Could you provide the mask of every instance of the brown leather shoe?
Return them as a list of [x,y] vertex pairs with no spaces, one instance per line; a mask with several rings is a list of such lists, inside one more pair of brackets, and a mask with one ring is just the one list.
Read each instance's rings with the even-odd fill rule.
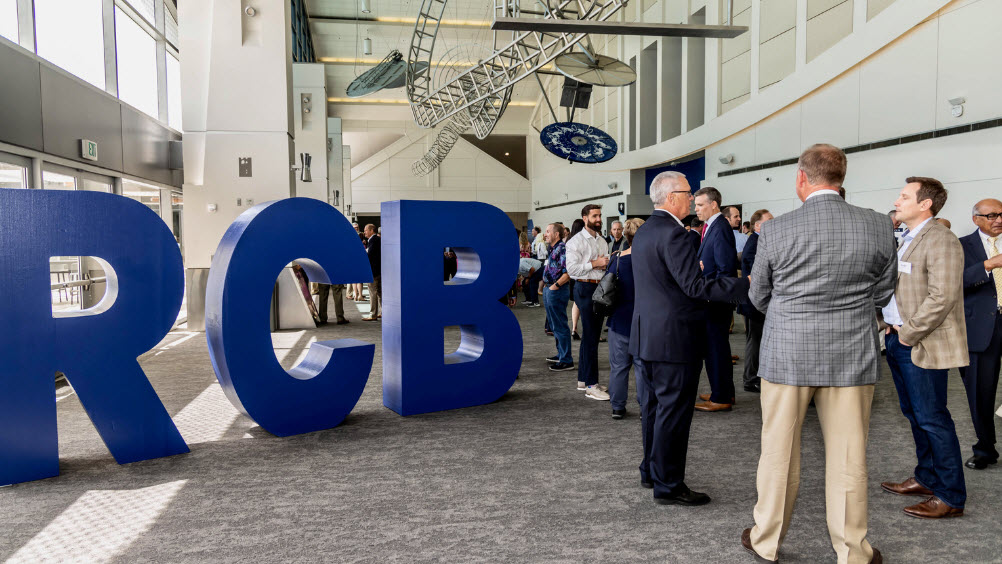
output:
[[705,402],[698,403],[694,406],[696,410],[705,412],[732,411],[732,404],[725,404],[717,403],[710,401],[703,401]]
[[882,556],[879,550],[873,547],[873,556],[871,559],[870,564],[883,564]]
[[775,563],[779,560],[769,560],[759,555],[752,546],[750,536],[751,528],[745,528],[741,537],[741,542],[746,551],[747,551],[755,557],[756,562],[769,563]]
[[887,482],[882,482],[881,486],[885,491],[899,495],[919,495],[927,497],[935,495],[934,493],[917,482],[914,477],[911,477],[901,483]]
[[952,517],[959,517],[963,516],[963,508],[954,508],[948,505],[936,496],[933,496],[918,504],[904,508],[904,512],[908,515],[913,517],[929,519],[936,519]]
[[[710,401],[711,394],[709,393],[705,393],[707,394],[701,394],[697,397],[701,400],[705,402]],[[735,402],[736,404],[735,398],[731,397],[731,402],[732,406]]]

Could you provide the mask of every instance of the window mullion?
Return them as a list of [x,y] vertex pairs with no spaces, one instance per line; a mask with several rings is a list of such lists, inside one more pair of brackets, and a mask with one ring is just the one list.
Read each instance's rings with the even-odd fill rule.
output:
[[19,43],[22,47],[29,50],[34,53],[37,52],[35,36],[35,29],[33,0],[17,0],[18,27]]
[[155,5],[155,11],[156,27],[159,33],[155,36],[156,40],[157,87],[158,97],[158,117],[161,122],[168,123],[168,104],[166,58],[165,21],[164,3],[158,0]]
[[104,46],[105,60],[105,88],[108,93],[114,96],[118,97],[117,50],[116,46],[115,13],[115,0],[102,0]]

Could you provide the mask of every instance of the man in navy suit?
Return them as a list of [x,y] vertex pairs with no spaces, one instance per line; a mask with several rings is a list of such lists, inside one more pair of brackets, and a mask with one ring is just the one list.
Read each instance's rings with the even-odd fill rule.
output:
[[748,279],[729,277],[710,279],[701,276],[696,251],[679,218],[686,216],[692,196],[688,183],[681,173],[670,171],[661,173],[652,182],[650,193],[655,209],[647,222],[637,230],[632,245],[635,304],[628,352],[643,363],[643,389],[637,392],[641,399],[642,436],[647,467],[641,466],[641,484],[653,489],[655,501],[662,504],[703,505],[711,500],[706,494],[691,491],[684,482],[687,446],[705,341],[704,337],[707,300],[738,302],[747,301]]
[[[696,404],[695,409],[708,412],[730,411],[734,400],[733,368],[729,338],[730,327],[735,306],[727,303],[708,304],[705,319],[706,341],[705,365],[712,393],[700,396],[702,403]],[[735,236],[730,224],[720,211],[721,193],[713,187],[705,187],[695,192],[695,206],[697,217],[705,222],[702,231],[702,242],[699,248],[698,257],[703,277],[708,280],[717,280],[736,277],[738,265]]]
[[980,470],[998,462],[999,454],[995,447],[996,439],[994,418],[995,400],[1002,361],[1002,201],[986,198],[975,205],[972,218],[979,230],[960,239],[964,252],[964,301],[970,365],[960,370],[966,390],[978,442],[972,447],[974,455],[964,463],[968,468]]
[[[765,322],[765,315],[749,304],[738,305],[738,310],[747,320],[745,359],[745,367],[743,379],[745,392],[760,393],[760,380],[758,376],[760,344]],[[763,224],[772,219],[773,215],[767,209],[759,209],[752,214],[750,221],[753,231],[748,237],[742,255],[742,275],[750,275],[756,259],[759,234]]]

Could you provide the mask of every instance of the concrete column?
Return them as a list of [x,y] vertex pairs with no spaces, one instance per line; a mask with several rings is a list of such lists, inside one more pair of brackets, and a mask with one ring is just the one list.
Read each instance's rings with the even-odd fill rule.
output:
[[307,152],[312,158],[311,172],[312,182],[303,182],[299,173],[295,175],[295,196],[313,198],[330,203],[328,182],[327,131],[328,123],[326,113],[327,104],[325,71],[323,63],[294,63],[293,68],[293,97],[292,95],[295,147],[295,162],[298,167],[301,163],[299,155]]
[[[253,204],[289,197],[293,188],[294,131],[292,109],[291,4],[284,0],[206,0],[179,2],[182,99],[184,137],[185,256],[190,330],[204,329],[204,295],[208,269],[221,237],[230,224]],[[316,107],[323,116],[326,105],[321,101]]]

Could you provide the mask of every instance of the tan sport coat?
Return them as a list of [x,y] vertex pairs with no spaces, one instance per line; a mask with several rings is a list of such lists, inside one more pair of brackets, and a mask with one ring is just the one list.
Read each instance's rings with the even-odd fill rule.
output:
[[957,237],[947,228],[932,219],[925,225],[900,259],[900,263],[911,264],[909,273],[899,267],[895,296],[900,315],[904,322],[899,331],[899,340],[912,346],[912,362],[917,366],[928,369],[945,369],[969,365],[966,329],[963,306],[963,249]]

